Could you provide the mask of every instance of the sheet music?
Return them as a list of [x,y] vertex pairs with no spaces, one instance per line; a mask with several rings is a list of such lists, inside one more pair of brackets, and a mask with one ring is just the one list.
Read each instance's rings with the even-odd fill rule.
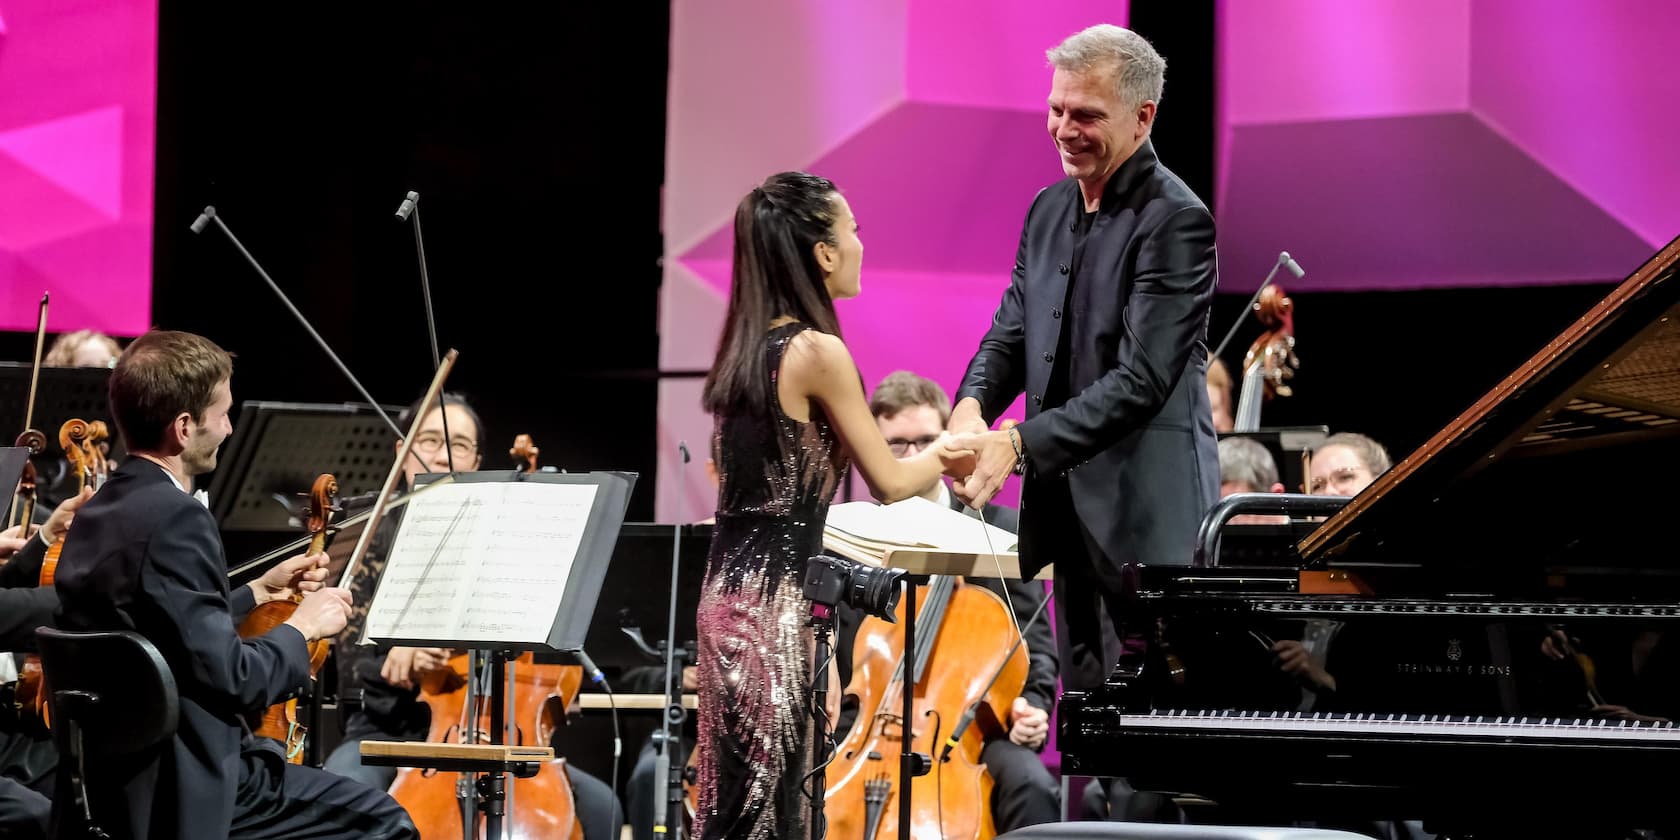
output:
[[979,520],[921,497],[913,497],[888,505],[879,505],[869,502],[852,502],[830,506],[825,526],[874,544],[936,548],[984,555],[1012,551],[1017,542],[1017,535],[989,524],[982,526]]
[[598,492],[595,485],[530,482],[465,482],[437,488],[416,496],[408,505],[367,619],[367,637],[375,639],[420,639],[540,643],[548,640]]

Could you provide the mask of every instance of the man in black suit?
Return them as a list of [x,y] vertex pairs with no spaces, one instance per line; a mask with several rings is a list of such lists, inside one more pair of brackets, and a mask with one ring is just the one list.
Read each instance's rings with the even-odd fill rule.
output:
[[[107,830],[140,838],[413,838],[417,835],[405,812],[383,793],[321,770],[287,764],[277,743],[252,737],[243,715],[279,701],[308,681],[308,641],[331,637],[344,627],[350,605],[346,590],[321,588],[326,555],[293,557],[248,586],[229,591],[225,558],[213,517],[190,493],[192,478],[215,468],[217,449],[231,432],[231,356],[207,339],[186,333],[155,331],[137,338],[122,354],[108,382],[112,413],[131,456],[81,510],[65,542],[54,583],[61,603],[57,624],[68,631],[133,630],[153,643],[172,670],[179,692],[179,729],[147,769],[121,778],[101,777],[101,768],[89,768],[90,782],[108,790],[97,801],[125,800],[126,814],[105,816]],[[236,622],[259,603],[291,596],[308,590],[290,620],[260,637],[241,640]],[[68,801],[67,775],[61,767],[57,799]],[[61,808],[58,820],[73,818]]]
[[[1069,178],[1040,191],[1026,217],[1010,284],[968,369],[948,428],[978,454],[975,472],[956,489],[970,505],[987,502],[1012,472],[1024,473],[1019,547],[1025,574],[1055,563],[1055,595],[1065,688],[1090,688],[1104,679],[1119,657],[1118,639],[1101,628],[1104,610],[1123,637],[1133,635],[1121,608],[1129,563],[1189,564],[1199,520],[1218,496],[1218,460],[1206,385],[1208,311],[1216,283],[1214,223],[1204,204],[1156,158],[1149,136],[1163,88],[1164,61],[1143,37],[1106,23],[1075,34],[1048,53],[1053,72],[1047,124]],[[1026,420],[1012,430],[985,431],[1023,390],[1026,395]]]
[[[1033,618],[1047,598],[1043,582],[986,578],[969,581],[994,592],[1013,608],[1017,624],[1022,628],[1029,659],[1029,674],[1021,695],[1014,699],[1006,724],[1009,731],[987,739],[980,757],[994,781],[991,805],[995,829],[1000,833],[1060,819],[1059,787],[1039,756],[1049,732],[1049,710],[1056,693],[1057,657],[1047,614]],[[885,378],[871,396],[871,410],[895,457],[909,457],[941,436],[950,413],[950,400],[939,384],[906,371],[898,371]],[[937,480],[918,495],[1012,532],[1016,530],[1016,511],[989,503],[982,512],[967,507],[953,497],[944,483]],[[863,616],[857,610],[843,606],[836,611],[835,651],[842,685],[850,680],[854,634]],[[837,738],[843,736],[851,715],[843,712]]]

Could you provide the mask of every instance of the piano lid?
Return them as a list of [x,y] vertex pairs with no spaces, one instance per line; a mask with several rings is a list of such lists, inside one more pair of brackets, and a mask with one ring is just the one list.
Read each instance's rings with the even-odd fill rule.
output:
[[[1479,562],[1485,551],[1524,551],[1542,561],[1578,565],[1587,544],[1595,555],[1636,551],[1645,545],[1605,533],[1623,530],[1609,514],[1645,513],[1672,527],[1673,490],[1680,482],[1680,365],[1680,238],[1675,238],[1600,302],[1421,447],[1399,462],[1299,543],[1301,558],[1314,567],[1333,561]],[[1490,530],[1503,534],[1498,540],[1485,537]]]

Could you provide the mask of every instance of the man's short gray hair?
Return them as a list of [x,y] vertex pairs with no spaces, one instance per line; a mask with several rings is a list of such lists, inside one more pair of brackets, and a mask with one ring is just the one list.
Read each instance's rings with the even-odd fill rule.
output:
[[1279,480],[1279,471],[1271,452],[1262,444],[1252,438],[1242,437],[1225,437],[1218,441],[1218,453],[1221,483],[1242,485],[1247,488],[1245,492],[1268,493]]
[[1110,24],[1098,24],[1074,34],[1046,53],[1051,66],[1061,70],[1081,73],[1093,70],[1114,68],[1119,96],[1128,108],[1136,108],[1146,101],[1161,102],[1164,86],[1165,61],[1147,40],[1130,30]]

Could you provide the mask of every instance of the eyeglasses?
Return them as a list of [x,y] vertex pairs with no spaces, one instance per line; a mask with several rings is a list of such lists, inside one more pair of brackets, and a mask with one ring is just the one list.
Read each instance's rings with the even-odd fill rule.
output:
[[[434,454],[442,448],[444,440],[441,435],[434,433],[423,433],[416,436],[414,440],[413,449],[424,454]],[[469,439],[456,437],[450,440],[449,445],[451,453],[458,457],[469,457],[477,451],[477,444]]]
[[913,439],[891,438],[887,439],[888,446],[894,456],[900,458],[905,457],[913,451],[919,451],[924,450],[933,444],[938,440],[939,435],[933,434]]
[[1344,492],[1340,492],[1342,488],[1359,481],[1363,478],[1370,478],[1370,472],[1364,468],[1351,467],[1335,470],[1327,477],[1315,477],[1310,481],[1309,490],[1310,494],[1324,494],[1327,487],[1332,487],[1337,489],[1341,495],[1349,495]]

